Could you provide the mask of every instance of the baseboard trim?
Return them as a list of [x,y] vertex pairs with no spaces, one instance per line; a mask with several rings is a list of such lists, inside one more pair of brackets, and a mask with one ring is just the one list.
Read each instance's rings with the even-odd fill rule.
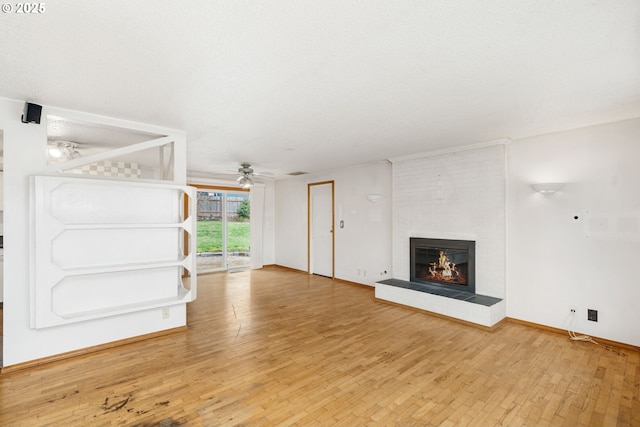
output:
[[[544,325],[513,318],[508,317],[504,319],[509,322],[518,324],[529,327],[543,330],[564,335],[568,337],[568,332],[567,330]],[[614,341],[607,339],[593,336],[589,335],[593,340],[601,344],[613,347],[635,351],[640,353],[640,347],[625,343]],[[586,335],[584,334],[576,331],[576,335]]]
[[46,357],[13,365],[5,366],[0,369],[0,375],[4,375],[23,370],[32,368],[51,363],[100,351],[116,347],[139,342],[172,334],[186,331],[189,327],[185,326],[178,327],[124,339],[76,350]]
[[338,282],[354,286],[362,287],[370,290],[375,291],[375,286],[370,285],[346,280],[337,278],[333,279],[337,282]]
[[309,274],[308,273],[307,271],[294,268],[281,265],[277,264],[272,264],[268,265],[263,266],[265,267],[278,269],[290,271],[292,272],[303,273]]
[[[374,301],[381,303],[392,305],[415,311],[421,313],[434,316],[481,329],[490,332],[496,331],[502,327],[508,322],[513,323],[532,328],[543,330],[554,333],[564,335],[568,337],[568,333],[566,330],[549,326],[526,321],[514,318],[506,317],[494,325],[490,327],[448,316],[426,310],[405,305],[386,300],[380,299],[374,297]],[[599,337],[591,336],[593,340],[603,345],[639,352],[640,352],[640,347]],[[584,333],[576,332],[577,335],[584,335]]]
[[374,301],[381,303],[392,305],[406,309],[433,316],[452,321],[477,328],[485,331],[492,332],[497,330],[501,328],[505,323],[506,319],[502,319],[492,326],[487,326],[476,323],[437,313],[419,308],[409,306],[391,301],[386,300],[377,298],[374,297]]
[[[363,287],[373,290],[375,290],[375,286],[365,284],[351,281],[334,277],[333,278],[327,277],[329,279],[346,284]],[[294,272],[301,273],[309,274],[308,271],[296,269],[291,267],[284,266],[276,264],[263,265],[263,267],[268,268],[272,268],[285,270]]]

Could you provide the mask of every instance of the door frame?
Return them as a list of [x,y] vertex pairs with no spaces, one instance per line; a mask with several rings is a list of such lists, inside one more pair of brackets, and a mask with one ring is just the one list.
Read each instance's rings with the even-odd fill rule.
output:
[[307,195],[307,257],[308,261],[307,266],[307,272],[311,275],[311,222],[312,214],[311,193],[312,187],[323,185],[331,185],[331,226],[332,230],[331,241],[331,278],[335,279],[335,186],[333,180],[309,183],[308,182]]

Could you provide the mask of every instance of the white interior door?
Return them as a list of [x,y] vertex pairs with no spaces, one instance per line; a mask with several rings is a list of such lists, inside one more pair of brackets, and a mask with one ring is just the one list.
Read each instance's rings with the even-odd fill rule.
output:
[[310,185],[310,273],[329,277],[333,277],[333,183]]

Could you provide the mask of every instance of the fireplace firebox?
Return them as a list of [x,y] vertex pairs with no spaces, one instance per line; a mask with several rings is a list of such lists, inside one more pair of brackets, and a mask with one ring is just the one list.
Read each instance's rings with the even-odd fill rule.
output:
[[423,283],[448,289],[454,289],[475,294],[475,241],[422,238],[410,237],[410,282]]

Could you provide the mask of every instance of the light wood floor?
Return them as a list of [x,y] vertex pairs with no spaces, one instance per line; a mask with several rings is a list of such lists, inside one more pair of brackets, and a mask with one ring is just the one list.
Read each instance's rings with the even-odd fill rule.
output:
[[199,299],[189,306],[189,330],[0,376],[0,426],[152,426],[298,425],[303,426],[502,426],[640,426],[640,354],[628,349],[625,357],[586,342],[571,342],[563,335],[510,322],[492,332],[404,308],[373,301],[373,289],[273,267],[250,272],[212,274],[199,277]]

